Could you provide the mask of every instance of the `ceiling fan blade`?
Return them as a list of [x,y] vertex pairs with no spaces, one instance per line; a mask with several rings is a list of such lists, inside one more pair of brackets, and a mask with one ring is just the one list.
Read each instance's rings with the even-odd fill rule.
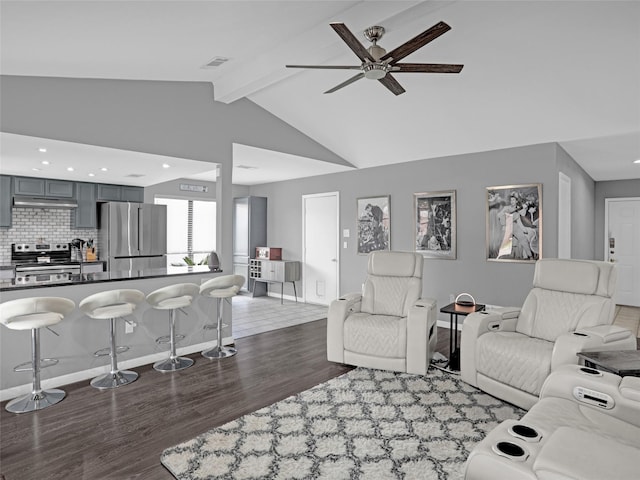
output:
[[397,63],[393,66],[392,71],[397,72],[407,72],[430,73],[458,73],[463,69],[464,65],[458,64],[433,64],[411,63]]
[[449,25],[442,21],[396,48],[387,53],[381,57],[381,61],[393,59],[389,62],[393,65],[403,58],[445,33],[452,28]]
[[351,49],[363,62],[367,60],[375,63],[375,60],[366,48],[362,45],[348,28],[342,23],[330,23],[331,26],[342,39]]
[[298,68],[321,69],[346,69],[357,70],[361,69],[361,66],[340,66],[328,65],[324,66],[316,65],[286,65],[287,68]]
[[391,74],[387,73],[386,76],[378,80],[381,83],[395,95],[399,95],[405,92],[405,90],[397,81]]
[[324,92],[325,94],[334,92],[364,77],[364,73],[359,73],[338,85]]

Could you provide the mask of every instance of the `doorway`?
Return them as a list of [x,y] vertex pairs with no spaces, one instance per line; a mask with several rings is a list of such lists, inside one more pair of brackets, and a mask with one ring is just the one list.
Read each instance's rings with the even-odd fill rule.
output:
[[302,196],[303,252],[303,293],[305,302],[327,306],[339,295],[339,192],[330,192]]
[[616,300],[616,304],[631,306],[640,306],[640,198],[623,198],[611,199],[607,198],[605,202],[605,250],[604,259],[617,265],[618,274]]

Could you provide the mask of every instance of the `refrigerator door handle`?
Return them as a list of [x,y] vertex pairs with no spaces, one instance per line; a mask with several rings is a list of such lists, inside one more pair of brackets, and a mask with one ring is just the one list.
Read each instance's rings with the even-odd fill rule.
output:
[[143,217],[144,213],[143,208],[138,207],[138,252],[141,252],[144,246],[143,234],[144,230],[144,224]]

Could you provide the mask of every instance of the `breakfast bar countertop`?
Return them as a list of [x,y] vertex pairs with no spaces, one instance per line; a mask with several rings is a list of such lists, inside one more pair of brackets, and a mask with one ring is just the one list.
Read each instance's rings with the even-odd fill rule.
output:
[[4,279],[0,280],[0,292],[5,291],[11,291],[28,289],[91,284],[96,283],[163,277],[195,274],[216,273],[221,273],[223,270],[212,270],[206,265],[198,266],[171,266],[163,268],[156,268],[140,270],[114,271],[73,274],[65,281],[27,285],[21,284],[15,284],[14,279]]

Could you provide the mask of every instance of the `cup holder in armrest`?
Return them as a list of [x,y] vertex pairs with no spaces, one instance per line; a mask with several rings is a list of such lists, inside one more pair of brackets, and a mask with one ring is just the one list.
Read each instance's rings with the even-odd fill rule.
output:
[[580,370],[583,374],[585,374],[597,376],[602,376],[602,372],[599,371],[595,369],[588,367],[581,367]]
[[514,443],[506,441],[501,441],[503,442],[499,442],[492,447],[493,451],[499,455],[516,461],[524,461],[529,457],[525,449]]
[[515,437],[519,438],[528,442],[538,442],[541,440],[542,436],[538,431],[533,428],[526,425],[520,424],[515,424],[508,428],[508,433]]

